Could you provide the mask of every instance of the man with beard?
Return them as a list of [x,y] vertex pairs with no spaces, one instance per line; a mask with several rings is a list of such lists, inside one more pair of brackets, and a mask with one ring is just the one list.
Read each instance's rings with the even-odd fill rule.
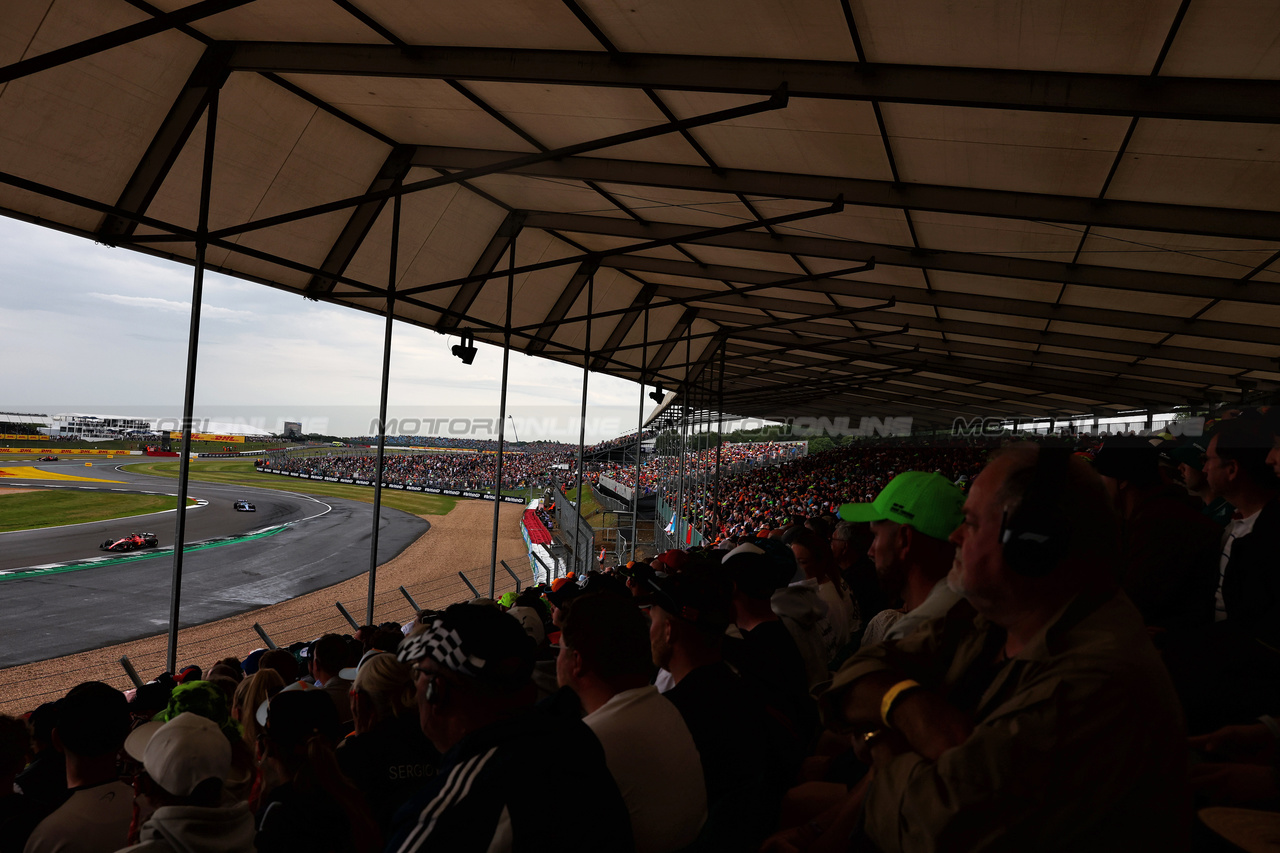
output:
[[[959,605],[902,639],[862,649],[842,668],[821,702],[829,726],[863,734],[859,748],[874,767],[866,792],[863,832],[882,851],[987,850],[1087,850],[1178,849],[1186,832],[1182,809],[1187,770],[1185,733],[1173,688],[1137,611],[1116,585],[1117,521],[1104,487],[1087,463],[1062,449],[1031,446],[1009,449],[995,457],[979,475],[964,506],[964,521],[950,537],[957,549],[948,582],[979,615]],[[825,815],[815,823],[814,834],[824,831]]]

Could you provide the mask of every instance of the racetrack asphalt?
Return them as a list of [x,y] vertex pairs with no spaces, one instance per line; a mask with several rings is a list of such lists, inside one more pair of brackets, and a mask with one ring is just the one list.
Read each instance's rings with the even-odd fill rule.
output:
[[[35,575],[0,573],[0,611],[6,642],[0,645],[0,668],[65,655],[152,635],[168,628],[171,596],[175,511],[84,524],[0,534],[0,572],[101,558],[101,563]],[[224,544],[183,551],[180,627],[203,623],[292,598],[345,580],[368,571],[372,521],[372,504],[265,489],[191,481],[188,496],[209,502],[186,511],[186,546],[216,540]],[[119,481],[114,483],[12,478],[0,480],[3,486],[78,488],[175,494],[175,479],[130,473],[113,462],[86,468],[79,462],[39,463],[42,470]],[[380,513],[378,565],[392,559],[431,527],[425,519],[383,506]],[[98,550],[100,542],[136,531],[156,532],[161,550],[114,554]],[[257,512],[235,512],[231,504],[241,498],[256,504]],[[267,528],[271,535],[243,539]]]

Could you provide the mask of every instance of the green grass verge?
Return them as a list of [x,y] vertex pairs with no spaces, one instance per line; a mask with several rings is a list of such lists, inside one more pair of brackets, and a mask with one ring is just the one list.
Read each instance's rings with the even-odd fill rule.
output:
[[105,493],[63,489],[52,489],[0,496],[0,532],[5,532],[88,522],[147,514],[174,508],[175,500],[171,496]]
[[[330,483],[258,473],[249,459],[220,459],[216,460],[193,460],[190,469],[191,480],[275,489],[317,496],[327,496],[369,503],[373,502],[373,488],[354,485]],[[383,489],[381,505],[418,515],[443,515],[451,511],[461,498],[413,493]],[[129,472],[178,478],[179,460],[133,464],[126,467]]]
[[[583,488],[584,496],[581,509],[584,517],[594,529],[603,529],[617,526],[617,518],[616,513],[606,512],[597,499],[590,484],[584,483]],[[577,501],[577,489],[570,489],[565,492],[566,497],[572,501]]]

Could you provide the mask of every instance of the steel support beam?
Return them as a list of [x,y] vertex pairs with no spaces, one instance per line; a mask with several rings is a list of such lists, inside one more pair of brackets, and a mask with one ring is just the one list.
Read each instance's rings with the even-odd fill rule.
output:
[[[345,271],[386,204],[386,199],[378,199],[358,206],[353,210],[346,224],[331,248],[320,269],[340,275]],[[371,194],[390,189],[403,181],[409,172],[411,147],[398,146],[391,150],[367,192]],[[314,275],[305,287],[305,292],[311,295],[330,292],[335,284],[335,279]]]
[[[571,157],[518,168],[511,173],[539,177],[806,200],[821,200],[839,192],[850,205],[912,210],[1024,220],[1058,222],[1099,227],[1194,234],[1273,241],[1280,239],[1280,212],[1247,210],[1069,196],[792,173],[734,169],[619,159]],[[414,155],[415,166],[462,169],[517,156],[516,152],[419,146]]]
[[[223,86],[229,73],[226,48],[221,45],[207,48],[186,82],[118,198],[115,207],[139,214],[148,208],[206,109],[211,97]],[[96,230],[100,240],[108,244],[133,234],[137,226],[137,221],[109,213]]]
[[[525,215],[522,211],[511,211],[506,216],[473,266],[471,272],[472,276],[480,274],[487,275],[493,273],[503,253],[523,226]],[[459,315],[465,315],[484,286],[485,280],[470,282],[460,287],[449,305],[449,309]],[[441,331],[448,331],[456,328],[462,323],[457,315],[443,317],[440,324]]]
[[[958,354],[983,356],[983,363],[998,367],[1006,364],[1027,367],[1042,365],[1061,367],[1108,378],[1119,375],[1149,379],[1153,385],[1187,393],[1218,385],[1235,386],[1231,375],[1188,370],[1075,355],[1065,355],[1043,350],[1037,351],[957,340],[952,336],[944,345],[939,341],[921,341],[913,351],[930,352],[933,365],[942,365],[949,354]],[[751,348],[736,340],[733,344],[735,364],[744,367],[757,363],[768,365],[760,371],[781,376],[792,375],[798,381],[829,376],[830,360],[788,352],[786,360],[800,366],[779,368],[777,351]],[[887,349],[874,353],[865,351],[849,352],[850,359],[871,360],[912,350]],[[729,379],[739,378],[729,373]]]
[[[601,349],[603,353],[612,353],[620,345],[641,315],[651,299],[656,289],[656,285],[645,284],[638,291],[632,301],[629,313],[625,314],[615,326]],[[604,364],[601,360],[602,356],[597,356],[592,365],[592,370],[599,370],[603,369]],[[654,372],[642,365],[636,369],[654,378]],[[646,324],[645,338],[647,341],[648,331]]]
[[16,62],[0,68],[0,85],[45,70],[75,61],[215,15],[246,4],[253,0],[202,0],[172,12],[156,15],[145,20],[89,39]]
[[[534,339],[529,341],[525,348],[526,353],[537,354],[545,348],[547,336],[553,335],[556,328],[565,318],[585,286],[599,267],[599,262],[592,260],[588,260],[581,263],[542,322],[535,327],[518,327],[518,331],[527,331],[534,328]],[[624,309],[624,313],[628,312],[632,309]],[[597,313],[596,318],[603,316]]]
[[[1211,299],[1280,304],[1280,290],[1272,283],[1134,269],[1061,263],[1041,260],[904,247],[798,235],[743,232],[708,238],[692,239],[688,242],[724,248],[835,259],[855,262],[874,256],[878,266],[893,266],[1095,287]],[[548,212],[530,212],[526,227],[639,239],[672,239],[698,231],[690,226],[665,223],[638,223],[626,219]]]
[[[666,360],[677,342],[685,339],[690,327],[698,312],[694,309],[686,308],[673,326],[668,332],[665,339],[645,366],[646,371],[653,371]],[[647,349],[647,343],[633,346],[630,348],[643,347]],[[688,365],[684,365],[687,382]],[[616,351],[616,347],[611,351]]]
[[665,135],[687,129],[728,121],[764,112],[785,108],[788,100],[785,87],[780,86],[767,100],[640,129],[546,151],[521,155],[513,159],[442,175],[438,177],[404,184],[392,189],[337,200],[268,217],[221,229],[213,233],[212,237],[221,239],[346,209],[368,202],[464,182],[482,176],[508,171],[524,164],[598,150]]
[[[1268,326],[1139,313],[1054,303],[880,284],[873,282],[859,282],[857,298],[894,300],[940,308],[1106,327],[1154,332],[1171,335],[1186,335],[1280,345],[1280,330]],[[746,309],[737,322],[746,323],[757,319],[763,311],[801,313],[801,306],[816,311],[825,307],[827,303],[803,303],[781,298],[752,295],[735,299],[727,297],[717,299],[716,307],[723,310]],[[657,295],[688,300],[697,305],[697,289],[660,284]],[[830,280],[827,289],[843,285],[840,295],[848,297],[848,282]],[[812,320],[820,320],[825,313],[813,315]],[[695,271],[698,265],[686,264]]]
[[1196,78],[804,60],[610,52],[430,46],[419,51],[380,45],[237,42],[232,66],[240,71],[496,81],[542,84],[754,94],[767,94],[785,83],[794,97],[921,104],[1213,121],[1280,123],[1280,83],[1270,80]]
[[[528,273],[560,267],[591,260],[597,261],[613,256],[650,250],[705,239],[713,239],[717,237],[839,213],[844,209],[843,199],[838,198],[828,206],[757,220],[741,221],[732,225],[709,229],[698,229],[604,250],[524,265],[514,270],[518,274]],[[486,279],[493,275],[477,274],[416,287],[404,291],[406,295],[415,295],[435,291]]]

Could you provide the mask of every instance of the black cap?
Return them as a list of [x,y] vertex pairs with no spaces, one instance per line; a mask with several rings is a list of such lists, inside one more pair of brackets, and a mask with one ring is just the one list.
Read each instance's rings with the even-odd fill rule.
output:
[[683,572],[665,577],[652,576],[646,580],[650,593],[647,603],[660,607],[669,614],[712,630],[723,631],[731,621],[730,603],[733,585],[721,566],[706,566],[696,570]]

